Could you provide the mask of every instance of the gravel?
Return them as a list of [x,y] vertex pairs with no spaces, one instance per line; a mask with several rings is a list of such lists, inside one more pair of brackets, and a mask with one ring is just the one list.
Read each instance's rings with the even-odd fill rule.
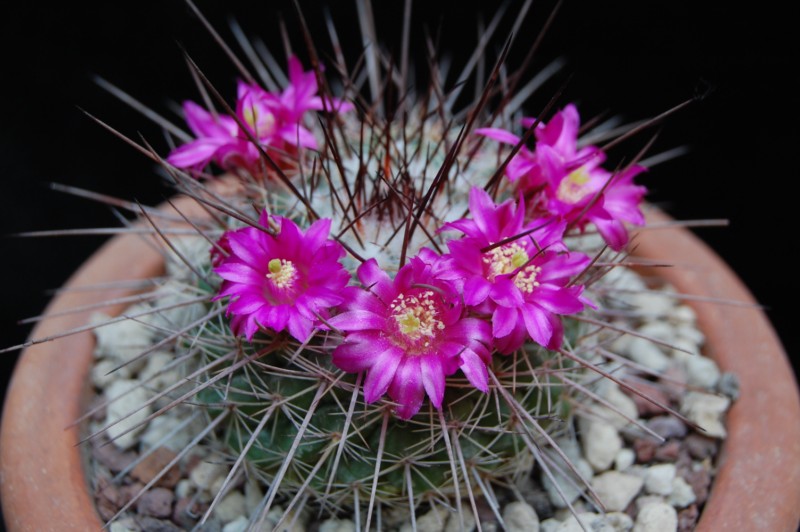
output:
[[[721,373],[714,362],[700,355],[704,335],[696,329],[694,312],[674,297],[648,292],[620,302],[625,305],[635,304],[652,319],[638,324],[639,334],[665,340],[682,348],[677,350],[639,337],[616,339],[610,349],[633,359],[639,366],[620,367],[615,374],[625,385],[606,383],[597,389],[604,403],[588,403],[589,415],[576,424],[577,439],[565,442],[565,448],[606,508],[605,514],[593,503],[591,494],[579,486],[564,488],[577,516],[566,505],[538,466],[511,489],[496,489],[500,507],[495,514],[484,501],[477,501],[483,530],[563,532],[582,529],[579,520],[590,530],[637,532],[694,530],[715,474],[714,460],[725,437],[725,414],[738,393],[736,377]],[[179,406],[131,431],[123,433],[162,405],[156,402],[91,441],[90,464],[95,502],[102,519],[114,520],[110,531],[197,531],[238,532],[250,529],[248,523],[268,488],[243,474],[235,478],[204,524],[200,522],[229,471],[212,447],[200,445],[181,452],[204,423],[187,404]],[[156,351],[148,361],[135,358],[138,351],[152,339],[151,327],[120,328],[117,338],[125,344],[118,351],[114,334],[101,333],[92,378],[96,395],[93,405],[101,405],[102,398],[123,397],[106,407],[99,406],[90,421],[90,430],[97,430],[109,422],[122,419],[135,403],[141,404],[158,391],[178,381],[181,375],[169,368],[170,354]],[[304,512],[284,525],[293,532],[343,532],[356,529],[353,517],[323,518]],[[437,506],[421,510],[416,520],[417,531],[457,531],[461,523],[457,516]],[[383,530],[411,531],[408,519],[385,517]],[[270,531],[284,510],[273,506],[266,529]],[[468,530],[474,529],[474,518],[465,500],[464,522]],[[663,405],[681,412],[687,421],[666,413]],[[122,370],[108,374],[109,369],[132,359]],[[637,279],[625,279],[629,285],[637,286]],[[617,325],[630,327],[621,317]],[[135,336],[136,331],[144,331],[142,339]],[[690,393],[682,382],[693,385]],[[152,484],[141,496],[138,492]],[[108,436],[119,436],[109,443]]]

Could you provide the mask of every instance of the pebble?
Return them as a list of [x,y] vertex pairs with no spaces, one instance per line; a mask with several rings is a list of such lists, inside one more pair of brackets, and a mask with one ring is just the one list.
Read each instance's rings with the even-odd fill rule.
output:
[[129,379],[132,375],[129,366],[120,366],[118,361],[107,359],[101,359],[94,364],[91,369],[91,379],[94,386],[103,390],[117,380],[122,379]]
[[668,498],[669,503],[676,508],[686,508],[697,500],[692,488],[682,477],[676,476],[673,481],[672,490]]
[[721,375],[718,365],[710,358],[699,356],[694,356],[687,359],[686,363],[686,367],[688,378],[688,382],[690,385],[712,390],[716,387]]
[[[646,337],[655,339],[661,342],[670,343],[676,339],[676,328],[668,322],[658,320],[660,321],[650,321],[638,328],[637,333],[638,333]],[[652,343],[649,339],[645,341]]]
[[105,397],[109,402],[106,412],[107,435],[118,448],[125,449],[133,447],[138,441],[138,434],[143,431],[144,427],[143,423],[152,411],[151,405],[143,406],[149,398],[149,392],[142,387],[138,381],[129,379],[121,379],[113,382],[105,390]]
[[662,350],[658,345],[647,339],[638,337],[633,337],[628,346],[628,356],[635,362],[647,368],[657,372],[665,371],[670,366],[670,359]]
[[726,372],[721,375],[717,385],[717,391],[735,401],[740,396],[740,383],[737,374]]
[[648,420],[647,427],[660,436],[665,439],[676,438],[683,438],[687,433],[687,427],[680,419],[670,415],[656,416]]
[[620,471],[624,471],[634,464],[636,459],[636,453],[631,449],[626,447],[620,450],[617,454],[614,461],[614,466],[615,470]]
[[699,517],[699,511],[697,505],[694,504],[684,509],[678,513],[678,532],[690,532],[694,530]]
[[123,505],[121,502],[121,497],[117,486],[111,484],[109,480],[102,477],[98,479],[98,485],[94,494],[95,506],[102,519],[107,520],[112,518]]
[[668,462],[673,463],[677,461],[680,455],[681,447],[681,443],[677,440],[670,440],[655,449],[654,460],[660,462]]
[[707,499],[711,482],[711,476],[709,471],[703,467],[699,467],[683,473],[682,475],[684,479],[690,486],[695,495],[697,504],[703,504]]
[[677,512],[673,507],[666,503],[662,502],[653,502],[642,507],[638,514],[633,528],[633,532],[665,532],[676,531],[678,526]]
[[687,340],[698,346],[705,345],[705,336],[703,332],[699,330],[696,326],[687,324],[681,324],[676,327],[675,332],[678,338]]
[[143,532],[183,532],[181,529],[169,521],[147,516],[138,519],[138,524],[140,525]]
[[681,406],[681,413],[704,430],[706,435],[719,438],[725,438],[727,433],[722,420],[722,416],[726,412],[730,405],[730,401],[727,397],[701,392],[689,392],[684,397]]
[[155,388],[165,388],[180,381],[180,372],[176,369],[164,369],[176,359],[173,354],[163,351],[150,352],[146,357],[146,362],[145,366],[141,371],[138,376],[140,380],[147,383],[147,386]]
[[245,499],[245,508],[248,515],[256,512],[264,498],[264,492],[255,480],[251,478],[246,482],[244,487]]
[[507,532],[537,532],[539,529],[539,518],[535,511],[531,506],[523,502],[518,501],[507,504],[503,511],[503,519]]
[[132,517],[120,519],[112,523],[109,527],[109,532],[141,532],[142,529],[136,522]]
[[245,515],[245,495],[238,491],[231,491],[220,500],[214,508],[213,513],[222,523],[228,523],[235,520],[239,516]]
[[136,453],[129,451],[124,451],[113,445],[104,445],[105,441],[93,445],[92,452],[92,457],[113,473],[118,473],[128,467],[136,458]]
[[550,518],[543,520],[540,524],[540,532],[554,532],[561,526],[562,522],[561,520],[554,518]]
[[627,392],[637,407],[638,413],[640,417],[649,417],[653,415],[663,414],[666,411],[655,403],[666,405],[669,403],[669,398],[658,383],[647,381],[629,381],[627,384],[648,398],[652,399],[652,401],[633,392]]
[[683,442],[692,458],[699,460],[703,460],[715,456],[718,446],[718,442],[714,439],[696,433],[692,433],[687,436]]
[[576,516],[572,515],[555,528],[555,532],[584,532],[587,530],[594,532],[615,532],[614,528],[605,517],[593,512],[581,512]]
[[[560,462],[565,472],[552,470],[552,474],[560,487],[563,494],[559,493],[555,483],[551,480],[549,476],[542,472],[540,479],[552,505],[558,508],[564,508],[575,501],[584,492],[585,487],[580,479],[569,470],[568,466]],[[573,465],[586,481],[591,481],[594,473],[592,467],[586,460],[580,458],[573,461]]]
[[146,491],[137,501],[137,512],[141,515],[162,518],[170,517],[172,514],[172,506],[174,499],[173,491],[166,488],[155,487]]
[[647,289],[647,286],[641,276],[626,268],[611,268],[605,275],[603,279],[604,283],[607,283],[610,287],[622,290],[639,291]]
[[[146,323],[147,316],[108,323],[112,318],[104,313],[94,313],[90,319],[91,325],[100,325],[94,329],[96,340],[95,356],[104,357],[119,364],[125,364],[133,374],[140,371],[146,363],[146,357],[138,358],[142,352],[152,345],[155,329]],[[150,307],[143,304],[134,304],[126,310],[126,315],[135,315],[149,311]]]
[[318,532],[358,532],[353,521],[349,519],[329,519],[322,522],[318,528]]
[[631,502],[641,490],[644,483],[643,479],[637,476],[616,471],[608,471],[594,478],[592,482],[592,486],[600,500],[601,500],[607,511],[623,511]]
[[[416,519],[416,532],[440,532],[445,529],[449,516],[449,512],[440,506],[435,506],[427,512]],[[401,527],[400,532],[412,532],[414,529],[410,522]],[[465,509],[465,514],[471,512]]]
[[631,304],[637,307],[644,314],[653,318],[666,315],[670,312],[674,305],[674,298],[655,292],[643,292],[631,294]]
[[659,443],[650,437],[644,437],[642,438],[637,438],[633,444],[633,449],[636,455],[636,462],[642,464],[651,462],[654,460],[656,451]]
[[177,416],[170,413],[166,413],[151,420],[141,437],[142,448],[146,450],[156,446],[163,446],[175,452],[179,452],[187,446],[191,439],[191,430],[185,430],[179,431],[168,439],[165,439],[181,420]]
[[629,532],[633,527],[633,520],[630,516],[623,512],[608,512],[605,517],[607,522],[612,526],[615,532]]
[[[239,516],[239,517],[223,526],[222,532],[246,532],[248,528],[249,524],[249,519],[244,516]],[[320,532],[322,532],[322,528],[320,526]]]
[[[175,452],[164,447],[160,447],[155,449],[144,458],[135,466],[131,472],[131,476],[145,484],[147,484],[159,475],[166,466],[177,456]],[[176,463],[166,473],[161,476],[156,485],[160,487],[174,488],[181,478],[181,471]]]
[[227,471],[225,467],[219,464],[203,461],[197,464],[192,470],[189,476],[189,480],[197,487],[201,489],[209,489],[215,480],[226,475]]
[[181,479],[178,483],[175,488],[176,496],[180,498],[188,497],[196,491],[196,487],[190,480],[186,479]]
[[669,318],[678,325],[682,324],[696,326],[697,316],[693,308],[684,304],[673,307],[669,313]]
[[676,468],[674,464],[658,464],[647,468],[644,484],[645,490],[647,493],[667,496],[671,494],[673,489],[673,483],[676,473]]
[[623,446],[623,442],[616,429],[612,426],[600,421],[588,420],[584,421],[582,419],[579,424],[581,428],[581,439],[586,460],[596,472],[604,471],[610,468],[617,454]]
[[[291,512],[288,513],[277,532],[306,532],[305,524],[301,516],[296,516]],[[267,515],[262,530],[266,532],[272,531],[284,516],[285,510],[279,506],[274,506]]]
[[174,281],[169,281],[163,285],[160,289],[161,296],[159,302],[161,307],[165,307],[165,309],[159,311],[152,316],[151,320],[156,327],[160,327],[167,330],[178,330],[194,322],[203,316],[205,312],[202,303],[198,303],[188,304],[184,302],[192,297],[187,297],[185,287],[181,289],[182,283]]
[[600,412],[598,416],[607,421],[619,431],[632,424],[631,420],[636,420],[638,417],[638,409],[634,400],[620,390],[617,384],[607,387],[604,398],[609,404],[611,408],[600,405],[597,407]]
[[175,503],[173,509],[172,520],[177,524],[189,530],[193,529],[199,519],[203,516],[207,509],[207,505],[200,503],[195,498],[187,497],[180,497]]
[[[472,511],[463,511],[460,519],[455,515],[451,515],[448,520],[447,525],[443,532],[469,532],[475,529],[476,522],[475,517]],[[484,529],[492,526],[494,522],[481,524],[484,525]],[[462,520],[463,522],[463,529],[462,526]]]
[[[687,392],[687,388],[686,383],[688,379],[685,369],[682,364],[675,363],[670,365],[659,380],[659,384],[661,385],[664,392],[667,396],[669,401],[679,403]],[[688,356],[701,356],[699,355],[685,355]]]
[[665,502],[665,498],[657,495],[646,494],[637,498],[631,508],[629,508],[633,515],[638,515],[639,511],[646,506],[653,503],[661,503]]

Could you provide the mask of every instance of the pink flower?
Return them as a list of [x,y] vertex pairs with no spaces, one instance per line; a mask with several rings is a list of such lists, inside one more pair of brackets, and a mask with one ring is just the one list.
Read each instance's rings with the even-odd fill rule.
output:
[[484,392],[488,391],[488,375],[486,367],[491,357],[488,347],[490,336],[488,323],[483,320],[465,316],[459,295],[452,284],[435,277],[438,257],[432,252],[425,251],[402,267],[393,281],[379,268],[374,258],[360,265],[357,274],[365,289],[353,287],[353,296],[343,313],[331,318],[330,324],[345,332],[344,342],[333,351],[333,364],[348,372],[367,372],[364,388],[366,402],[374,402],[386,393],[399,404],[397,415],[403,419],[409,419],[419,411],[426,393],[435,409],[441,407],[445,389],[445,377],[453,374],[460,368],[472,385]]
[[195,103],[187,100],[183,105],[184,114],[190,129],[198,138],[178,147],[169,154],[166,161],[179,168],[191,168],[202,169],[213,161],[225,167],[225,154],[235,149],[238,144],[237,137],[238,126],[232,117],[225,115],[213,115]]
[[589,301],[581,296],[584,287],[577,285],[569,286],[570,281],[590,263],[589,257],[581,253],[567,252],[561,240],[565,225],[565,221],[539,220],[524,224],[524,203],[517,205],[510,199],[497,206],[481,188],[472,188],[470,195],[470,209],[473,219],[463,219],[446,225],[444,229],[457,229],[466,234],[464,238],[449,241],[451,277],[462,279],[464,302],[477,310],[491,315],[492,331],[496,346],[501,352],[508,353],[520,347],[527,337],[544,346],[552,349],[560,347],[563,336],[563,327],[558,316],[580,312]]
[[[287,102],[280,96],[266,91],[257,85],[244,83],[240,81],[238,86],[237,115],[252,136],[258,140],[262,147],[269,147],[282,149],[302,147],[316,150],[318,146],[312,132],[302,125],[303,114],[312,107],[307,106],[308,102],[296,102],[303,105],[295,105],[287,108],[286,103],[296,103],[291,101]],[[250,157],[258,161],[259,154],[245,133],[240,133],[240,137],[250,148]],[[291,84],[285,89],[283,94],[296,90]]]
[[[342,292],[349,281],[350,275],[338,261],[345,253],[341,245],[328,238],[331,222],[328,218],[316,221],[303,232],[289,219],[273,215],[272,219],[280,225],[280,231],[274,235],[253,227],[248,227],[226,233],[223,238],[230,251],[229,255],[221,259],[214,271],[224,280],[217,299],[230,296],[228,315],[232,316],[231,327],[236,334],[244,334],[249,341],[259,328],[269,328],[279,332],[285,329],[297,340],[305,342],[320,323],[318,316],[327,316],[329,309],[343,302]],[[269,216],[265,210],[260,217],[260,224],[266,228],[269,223]]]
[[[508,163],[505,169],[506,176],[513,182],[517,182],[517,189],[524,191],[537,190],[545,185],[546,179],[542,172],[535,153],[528,149],[523,143],[517,153]],[[515,146],[521,142],[522,138],[508,131],[498,128],[478,128],[476,133],[493,139],[505,144]]]
[[167,161],[179,168],[201,169],[212,161],[224,168],[243,167],[254,173],[259,173],[261,154],[259,148],[266,150],[272,159],[280,159],[281,152],[292,154],[299,148],[317,149],[318,145],[313,133],[302,124],[307,111],[325,109],[335,112],[344,112],[353,109],[352,105],[335,99],[325,102],[316,95],[318,88],[314,71],[303,72],[301,62],[292,55],[289,59],[289,84],[281,93],[269,92],[257,85],[239,81],[237,88],[236,119],[228,115],[213,115],[192,102],[185,102],[183,107],[190,129],[198,138],[177,148],[167,157]]
[[[628,243],[628,233],[623,222],[641,225],[645,223],[644,217],[639,207],[646,192],[646,187],[633,184],[633,178],[645,170],[642,166],[634,166],[619,174],[612,174],[599,166],[605,159],[603,153],[597,150],[588,155],[570,163],[563,163],[560,155],[553,149],[546,145],[537,147],[537,154],[548,180],[543,192],[543,202],[547,212],[559,215],[583,232],[588,223],[593,223],[607,244],[616,251],[620,250]],[[581,164],[583,160],[589,161]]]
[[[576,107],[570,104],[557,114],[547,123],[539,123],[534,133],[537,140],[535,150],[531,151],[523,146],[506,167],[506,174],[529,199],[530,208],[534,216],[556,215],[582,231],[592,222],[608,244],[616,251],[627,245],[628,235],[624,222],[640,225],[644,224],[644,218],[639,208],[647,189],[633,183],[633,178],[646,169],[636,165],[615,176],[599,166],[605,161],[605,154],[596,146],[578,147],[579,117]],[[476,131],[481,134],[510,145],[519,144],[520,138],[502,129],[484,128]],[[525,127],[531,127],[535,121],[530,117],[522,120]]]

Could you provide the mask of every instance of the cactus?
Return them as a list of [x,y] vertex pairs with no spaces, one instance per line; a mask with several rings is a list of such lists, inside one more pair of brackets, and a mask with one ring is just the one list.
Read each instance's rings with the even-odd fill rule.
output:
[[[578,142],[578,110],[572,105],[541,109],[537,118],[524,119],[516,101],[503,95],[521,87],[507,81],[504,50],[497,58],[474,101],[455,109],[459,85],[442,92],[435,81],[426,95],[407,94],[393,105],[376,92],[408,65],[380,67],[381,51],[367,50],[366,73],[373,91],[371,102],[351,87],[361,71],[347,73],[342,64],[321,66],[316,49],[308,47],[311,69],[291,55],[283,88],[242,80],[232,105],[190,61],[202,91],[212,96],[217,112],[188,101],[183,108],[195,138],[158,157],[178,192],[196,199],[209,215],[189,218],[191,238],[160,229],[160,219],[147,213],[147,220],[170,248],[169,297],[156,297],[141,318],[155,331],[154,348],[170,350],[184,377],[151,399],[158,415],[180,405],[205,417],[199,436],[226,452],[229,474],[205,517],[243,471],[258,478],[267,489],[251,525],[262,522],[279,503],[282,523],[303,508],[330,515],[354,515],[365,530],[375,523],[377,513],[403,509],[411,515],[437,505],[477,514],[476,501],[484,498],[494,510],[495,490],[509,487],[537,466],[551,479],[569,470],[587,485],[554,441],[569,434],[575,405],[590,397],[598,376],[615,379],[597,364],[595,348],[619,333],[604,323],[604,309],[614,305],[608,273],[623,264],[628,226],[644,224],[639,207],[646,190],[632,181],[642,169],[636,157],[613,172],[603,169],[604,150]],[[329,77],[332,70],[343,91],[333,95]]]

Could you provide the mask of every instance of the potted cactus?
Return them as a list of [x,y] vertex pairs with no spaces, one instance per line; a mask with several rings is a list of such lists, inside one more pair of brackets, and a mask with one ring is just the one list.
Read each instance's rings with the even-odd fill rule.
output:
[[[363,70],[348,71],[343,62],[325,62],[307,32],[306,62],[288,52],[285,71],[257,58],[243,71],[232,102],[190,61],[204,103],[186,101],[182,108],[189,131],[165,154],[137,146],[161,166],[179,197],[158,209],[132,207],[139,218],[78,271],[69,286],[113,285],[101,294],[70,290],[48,309],[52,317],[35,331],[6,407],[3,430],[3,501],[11,529],[51,527],[20,508],[23,486],[40,489],[49,475],[70,475],[75,489],[54,499],[64,509],[58,520],[84,530],[108,523],[146,528],[177,514],[176,501],[161,513],[159,490],[186,490],[190,528],[215,520],[229,530],[290,529],[304,523],[365,529],[419,528],[423,519],[456,529],[531,526],[540,519],[522,491],[533,476],[549,484],[562,521],[586,528],[597,522],[678,528],[678,513],[652,485],[639,507],[629,507],[646,483],[657,484],[643,469],[627,470],[621,440],[610,455],[575,458],[571,446],[622,434],[659,444],[669,438],[627,406],[637,401],[692,429],[718,437],[722,419],[688,401],[669,402],[670,369],[689,366],[699,347],[638,329],[652,313],[693,320],[691,310],[641,308],[627,294],[665,293],[752,303],[750,296],[702,246],[644,201],[646,190],[636,179],[646,168],[646,145],[614,169],[605,163],[608,146],[657,122],[653,120],[623,133],[583,128],[577,106],[554,101],[533,113],[524,113],[515,94],[525,92],[525,77],[504,74],[506,48],[487,67],[473,101],[458,107],[460,85],[437,91],[436,67],[429,93],[403,94],[408,65],[385,60],[376,47],[366,49]],[[761,407],[750,402],[756,381],[786,365],[778,342],[759,310],[727,307],[718,302],[699,322],[719,365],[743,381],[738,411]],[[712,331],[712,322],[744,320],[764,357],[763,375],[725,358],[739,342]],[[744,491],[715,487],[699,525],[711,531],[748,513],[730,514],[721,505],[743,507]],[[754,431],[732,425],[719,480],[730,480],[736,467],[773,467],[740,458],[739,443]],[[29,446],[15,445],[31,427],[19,422],[45,411],[56,427]],[[26,380],[48,393],[62,389],[74,398],[52,406],[16,391]],[[796,458],[798,449],[788,429],[776,438],[763,429],[754,438]],[[666,274],[662,265],[687,261],[716,268],[710,277]],[[798,470],[778,464],[770,470],[790,497],[798,492]],[[32,449],[44,453],[43,471],[10,472]],[[108,466],[102,454],[91,449],[141,450],[124,465]],[[793,379],[786,380],[785,425],[791,427],[799,408]],[[720,397],[718,380],[687,383],[698,395]],[[246,515],[222,519],[220,509],[245,504],[250,494],[257,494]],[[776,512],[774,527],[797,522],[796,508]],[[629,499],[605,488],[615,482],[636,487]],[[88,472],[115,473],[116,477],[95,477],[82,489]],[[360,12],[366,37],[371,35],[368,12]],[[91,383],[103,394],[82,401]],[[649,344],[651,359],[630,347]],[[664,253],[672,238],[684,249]],[[150,280],[130,289],[130,279]],[[179,488],[181,471],[192,477]],[[164,428],[148,432],[159,418]],[[396,83],[402,96],[389,96]]]

